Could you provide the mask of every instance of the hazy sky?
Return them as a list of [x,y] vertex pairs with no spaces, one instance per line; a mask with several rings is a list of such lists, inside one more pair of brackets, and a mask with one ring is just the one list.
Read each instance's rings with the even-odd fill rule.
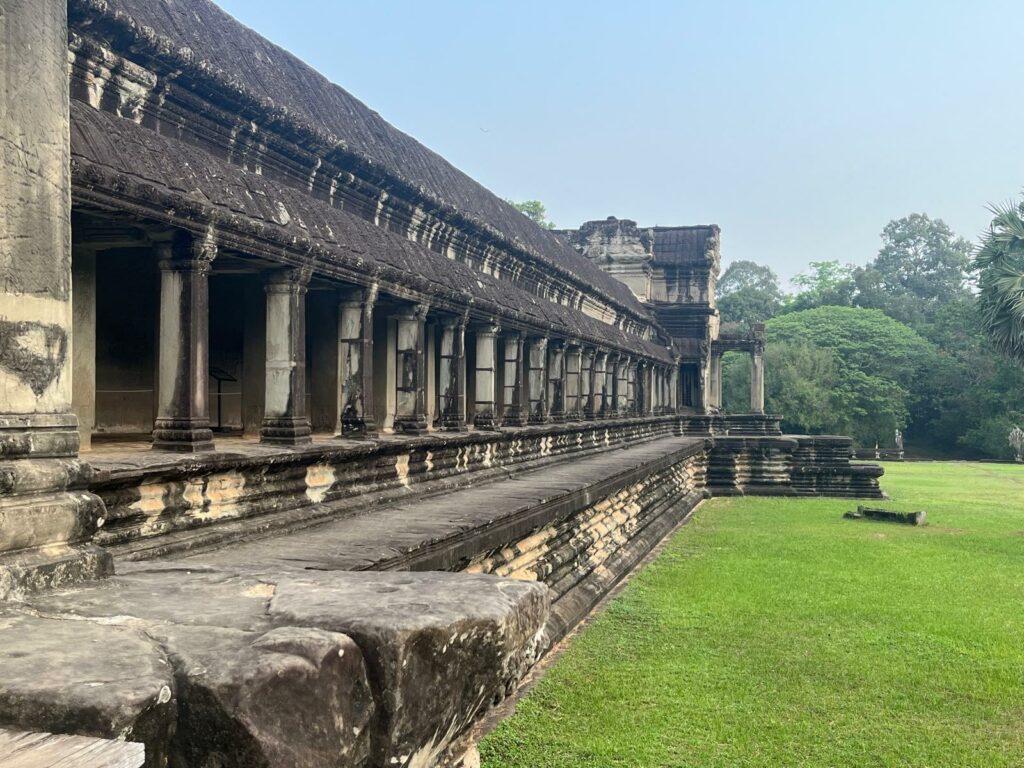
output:
[[915,0],[841,2],[582,2],[411,0],[344,2],[324,0],[220,0],[227,11],[308,62],[387,118],[504,198],[542,200],[559,227],[614,215],[648,225],[716,223],[723,227],[723,257],[766,262],[787,278],[819,258],[862,263],[878,252],[880,230],[888,220],[917,211],[943,218],[960,234],[973,240],[988,223],[987,203],[1007,200],[1024,189],[1024,103],[1020,90],[1024,2]]

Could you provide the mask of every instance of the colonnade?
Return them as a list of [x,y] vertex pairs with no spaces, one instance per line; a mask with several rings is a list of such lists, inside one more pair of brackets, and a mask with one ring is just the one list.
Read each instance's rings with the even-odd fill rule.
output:
[[[392,338],[374,338],[374,316],[380,302],[378,287],[339,286],[337,293],[337,436],[369,436],[383,429],[375,415],[374,392],[381,393],[380,377],[386,377],[387,419],[398,433],[420,434],[432,429],[455,431],[509,427],[562,421],[667,414],[678,410],[678,367],[576,340],[503,327],[498,321],[480,322],[420,303],[389,298],[385,305],[395,330]],[[213,449],[208,390],[209,275],[217,254],[216,245],[183,232],[157,247],[160,266],[158,409],[153,432],[154,449],[195,452]],[[266,309],[265,407],[259,439],[269,444],[302,445],[312,441],[306,403],[305,300],[311,275],[308,270],[285,268],[265,273]],[[373,345],[387,344],[384,370],[373,370],[382,358]]]

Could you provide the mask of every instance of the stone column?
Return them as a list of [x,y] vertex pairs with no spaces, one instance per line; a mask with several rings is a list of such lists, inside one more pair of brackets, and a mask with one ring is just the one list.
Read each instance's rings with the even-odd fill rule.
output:
[[503,338],[504,359],[503,404],[502,425],[515,427],[526,425],[529,406],[524,378],[525,371],[524,358],[524,341],[520,332],[511,332]]
[[618,357],[616,353],[609,352],[605,358],[604,375],[604,379],[601,389],[603,393],[603,405],[602,418],[614,418],[616,405],[616,387],[617,383],[616,372],[616,368]]
[[647,378],[648,364],[642,360],[637,363],[636,371],[635,392],[636,413],[640,416],[644,416],[648,415],[648,395],[649,389],[647,385]]
[[479,429],[495,429],[498,425],[496,409],[497,338],[500,328],[494,324],[477,327],[475,334],[476,349],[474,426]]
[[710,360],[709,406],[714,409],[720,409],[722,405],[722,357],[721,353],[712,353]]
[[305,300],[310,273],[306,271],[288,269],[269,273],[265,287],[267,299],[266,322],[266,376],[264,416],[260,434],[260,442],[285,445],[303,445],[311,442],[311,429],[306,407],[306,357]]
[[177,232],[173,243],[161,243],[157,245],[161,273],[158,370],[158,410],[153,432],[153,448],[159,450],[194,452],[214,450],[208,407],[208,328],[209,320],[208,277],[212,261],[216,255],[216,245],[184,232]]
[[528,360],[528,375],[529,423],[546,423],[548,419],[547,384],[546,361],[548,340],[544,338],[534,338],[529,341]]
[[751,412],[755,414],[763,414],[765,404],[764,381],[764,352],[763,347],[755,347],[751,359],[752,363],[751,376]]
[[600,351],[595,352],[593,372],[593,417],[598,418],[603,418],[607,415],[608,401],[607,385],[608,379],[606,369],[608,358],[608,353]]
[[110,555],[85,543],[95,534],[103,503],[85,489],[90,472],[75,459],[79,445],[77,421],[72,411],[72,306],[69,113],[67,57],[67,8],[65,0],[3,0],[0,7],[0,299],[0,474],[4,479],[0,505],[0,600],[30,588],[55,586],[105,574],[110,570]]
[[548,359],[547,374],[548,380],[547,401],[549,405],[549,420],[553,422],[565,422],[565,345],[563,340],[551,340],[548,346]]
[[662,395],[661,382],[661,367],[656,365],[652,369],[652,413],[655,415],[661,415],[661,399]]
[[673,366],[669,375],[669,405],[671,413],[678,413],[680,409],[679,405],[680,401],[679,391],[680,387],[680,363],[677,361]]
[[595,353],[593,349],[584,349],[581,354],[580,396],[581,400],[581,415],[587,420],[595,417],[594,377]]
[[569,342],[565,356],[566,376],[565,382],[566,418],[571,421],[579,420],[581,415],[581,392],[582,350],[578,343]]
[[628,413],[628,375],[627,373],[629,362],[628,356],[620,355],[616,368],[616,406],[615,404],[616,415],[623,416]]
[[637,364],[632,359],[626,369],[626,412],[631,416],[636,416],[637,410]]
[[85,451],[91,449],[91,438],[96,419],[96,249],[75,243],[73,247],[72,271],[73,275],[73,377],[72,408],[78,420],[80,450]]
[[373,392],[373,311],[377,296],[377,285],[373,284],[367,288],[352,288],[341,293],[338,309],[338,335],[339,343],[338,364],[339,394],[337,435],[344,437],[364,437],[376,435],[377,429],[374,419]]
[[425,392],[426,369],[424,352],[425,344],[425,320],[428,307],[419,303],[396,315],[397,327],[396,356],[396,408],[394,426],[395,431],[410,434],[424,434],[427,430]]
[[442,319],[438,377],[440,395],[439,400],[441,427],[447,431],[465,431],[467,427],[464,389],[465,375],[465,318],[448,316]]

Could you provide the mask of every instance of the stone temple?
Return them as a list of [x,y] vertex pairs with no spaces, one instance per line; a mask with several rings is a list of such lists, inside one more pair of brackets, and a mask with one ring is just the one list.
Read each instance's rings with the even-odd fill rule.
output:
[[[849,438],[781,435],[779,418],[764,414],[763,327],[737,337],[720,334],[714,293],[721,260],[716,226],[649,227],[609,217],[566,232],[546,231],[298,60],[203,0],[0,0],[0,551],[0,731],[63,734],[140,743],[148,766],[184,768],[456,765],[473,762],[473,729],[490,707],[513,692],[524,674],[663,538],[713,494],[878,496],[880,468],[851,464]],[[748,353],[753,371],[749,414],[721,414],[721,357],[726,350]]]

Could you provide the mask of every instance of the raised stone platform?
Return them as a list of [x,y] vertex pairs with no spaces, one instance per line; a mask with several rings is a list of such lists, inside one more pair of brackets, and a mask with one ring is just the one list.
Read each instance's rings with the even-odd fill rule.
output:
[[[372,510],[292,533],[196,555],[181,562],[232,569],[249,563],[320,570],[464,570],[545,582],[552,588],[556,607],[547,637],[552,642],[585,616],[591,606],[666,534],[688,516],[705,494],[704,467],[706,448],[703,440],[668,436],[628,448],[615,449],[486,484]],[[123,571],[136,567],[126,563]]]
[[715,496],[759,495],[826,496],[860,498],[884,498],[878,482],[884,470],[876,465],[851,463],[853,441],[850,437],[786,435],[774,437],[717,436],[711,440],[708,463],[708,488]]
[[106,450],[94,455],[92,489],[108,509],[96,541],[116,557],[117,577],[5,605],[0,621],[0,723],[30,729],[138,740],[147,746],[147,766],[328,766],[453,765],[467,746],[463,736],[490,705],[504,697],[539,656],[590,612],[591,608],[710,493],[869,495],[877,489],[877,472],[867,472],[860,486],[844,439],[770,436],[683,436],[676,417],[657,417],[370,441],[316,441],[310,446],[282,449],[239,441],[220,453],[200,457]]
[[420,437],[389,435],[372,440],[317,439],[312,445],[286,448],[239,440],[228,443],[217,453],[185,456],[143,450],[105,451],[88,459],[95,473],[88,489],[103,499],[107,513],[95,541],[122,559],[147,559],[247,540],[255,536],[289,531],[339,516],[361,512],[432,493],[444,493],[618,447],[636,444],[675,433],[678,425],[672,416],[567,423],[464,433],[434,433]]
[[[601,451],[573,451],[573,461],[550,466],[541,455],[536,466],[501,479],[410,500],[372,505],[330,521],[219,548],[182,548],[177,559],[118,562],[119,575],[101,582],[33,598],[5,612],[0,620],[0,722],[28,728],[139,740],[147,744],[147,765],[203,765],[215,758],[220,766],[439,765],[458,759],[448,751],[491,704],[505,696],[540,655],[578,620],[704,497],[705,441],[665,436],[617,449],[610,437]],[[466,573],[366,573],[367,569],[462,570]]]

